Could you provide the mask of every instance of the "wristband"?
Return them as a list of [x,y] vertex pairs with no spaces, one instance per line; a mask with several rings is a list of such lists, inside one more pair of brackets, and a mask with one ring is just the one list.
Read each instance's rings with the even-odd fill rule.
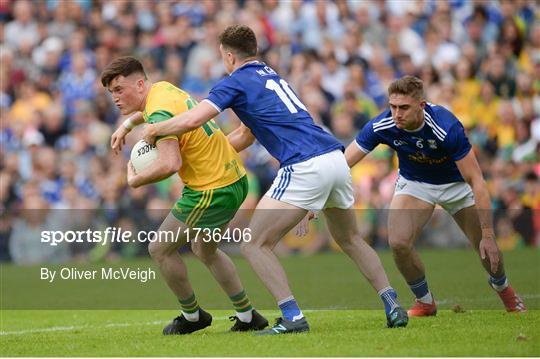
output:
[[128,117],[125,121],[124,119],[123,125],[126,129],[131,130],[136,126],[133,122],[131,118],[132,117]]

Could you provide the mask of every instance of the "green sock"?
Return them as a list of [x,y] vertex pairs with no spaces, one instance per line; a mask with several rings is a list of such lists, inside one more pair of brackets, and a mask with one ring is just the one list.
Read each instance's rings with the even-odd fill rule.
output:
[[199,306],[194,293],[191,296],[186,299],[180,299],[178,300],[181,306],[181,309],[184,314],[191,314],[198,313],[199,307]]
[[235,295],[229,297],[237,314],[236,316],[243,322],[251,322],[252,318],[252,312],[253,308],[249,299],[247,295],[243,289],[241,292]]
[[243,289],[241,292],[235,295],[229,297],[233,304],[235,311],[240,313],[244,312],[251,311],[253,308],[249,299],[247,295]]

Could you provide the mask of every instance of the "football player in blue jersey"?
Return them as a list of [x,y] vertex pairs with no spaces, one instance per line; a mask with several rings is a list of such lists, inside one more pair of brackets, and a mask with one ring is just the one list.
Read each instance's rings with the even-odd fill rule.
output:
[[492,220],[489,194],[478,163],[461,123],[451,112],[443,107],[426,102],[422,80],[412,76],[406,76],[391,83],[388,90],[389,100],[389,109],[370,121],[358,134],[355,141],[348,146],[345,152],[348,164],[352,167],[363,158],[379,144],[385,144],[396,150],[399,161],[399,174],[390,208],[388,222],[388,240],[396,264],[416,298],[415,304],[408,312],[409,316],[428,316],[437,314],[436,303],[427,285],[424,266],[413,246],[415,239],[430,218],[437,204],[449,212],[479,253],[483,266],[489,274],[489,282],[498,294],[509,312],[520,312],[526,310],[522,301],[509,284],[504,271],[502,256],[496,244]]
[[277,334],[309,331],[309,326],[290,290],[285,272],[272,250],[279,240],[302,220],[309,211],[323,211],[331,234],[343,250],[354,262],[380,296],[384,304],[388,327],[404,327],[408,321],[407,315],[398,302],[396,293],[390,285],[379,258],[374,250],[361,238],[352,206],[354,201],[350,171],[343,153],[344,148],[333,136],[314,123],[305,106],[286,82],[271,68],[257,60],[257,43],[255,35],[249,27],[241,25],[227,27],[219,37],[221,53],[226,70],[230,74],[212,88],[207,98],[192,109],[168,121],[146,126],[143,136],[150,143],[158,136],[168,134],[180,135],[198,128],[227,108],[232,108],[243,124],[229,135],[229,140],[237,151],[243,150],[257,139],[280,163],[280,169],[272,186],[258,204],[250,224],[252,239],[242,243],[241,250],[259,277],[276,300],[282,312],[274,327],[261,334]]

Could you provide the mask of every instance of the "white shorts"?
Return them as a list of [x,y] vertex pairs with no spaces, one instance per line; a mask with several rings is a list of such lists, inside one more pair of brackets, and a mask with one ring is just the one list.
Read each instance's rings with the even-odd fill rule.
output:
[[265,195],[280,201],[315,212],[326,208],[334,208],[347,209],[353,206],[354,200],[350,170],[343,153],[339,149],[299,163],[283,167],[279,170],[273,184]]
[[409,180],[399,175],[396,183],[394,195],[409,195],[423,201],[434,205],[438,204],[448,212],[453,215],[462,209],[475,205],[474,195],[471,188],[466,182],[456,182],[438,185]]

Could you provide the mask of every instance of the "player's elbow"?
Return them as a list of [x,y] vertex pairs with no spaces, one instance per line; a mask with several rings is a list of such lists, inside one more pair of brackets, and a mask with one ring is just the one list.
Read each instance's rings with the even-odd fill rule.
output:
[[179,171],[180,167],[180,166],[176,160],[172,158],[169,157],[159,158],[159,167],[156,172],[158,177],[165,178],[170,176],[175,173]]
[[351,168],[355,165],[355,161],[350,156],[346,156],[346,160],[349,167],[350,168]]
[[242,133],[243,142],[246,148],[247,147],[251,145],[255,142],[255,136],[254,136],[249,128],[245,126],[243,126]]
[[344,153],[348,166],[351,168],[362,159],[363,155],[364,154],[357,149],[353,147],[355,145],[351,144],[345,149],[345,153]]
[[179,171],[181,166],[180,167],[180,163],[177,161],[168,161],[164,166],[164,172],[169,176]]
[[159,141],[157,145],[159,152],[158,162],[160,166],[160,170],[159,171],[162,176],[169,176],[179,171],[181,167],[182,161],[180,153],[178,147],[178,142],[170,138],[166,138]]
[[247,140],[248,145],[252,145],[255,141],[256,139],[255,137],[251,132],[250,130],[249,134],[250,135],[246,137],[248,137]]
[[243,142],[241,146],[241,148],[242,150],[252,145],[255,141],[255,137],[251,135],[249,136],[243,137]]

